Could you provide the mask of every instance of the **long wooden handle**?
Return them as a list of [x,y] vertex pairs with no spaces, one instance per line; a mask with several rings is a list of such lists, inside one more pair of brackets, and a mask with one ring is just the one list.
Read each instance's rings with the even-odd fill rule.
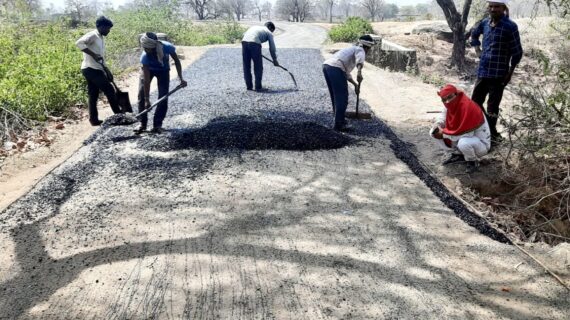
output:
[[159,99],[148,108],[144,110],[136,115],[137,118],[144,114],[148,113],[151,110],[155,107],[161,102],[174,93],[180,89],[183,88],[181,85],[179,85]]

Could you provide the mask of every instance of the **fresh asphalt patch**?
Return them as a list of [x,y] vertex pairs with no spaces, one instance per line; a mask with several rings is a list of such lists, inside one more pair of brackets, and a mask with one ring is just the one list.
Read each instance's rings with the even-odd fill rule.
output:
[[[84,143],[98,150],[82,163],[68,168],[65,173],[45,178],[43,183],[4,212],[0,218],[3,219],[22,208],[21,203],[43,203],[53,198],[52,193],[60,188],[62,176],[77,176],[72,183],[79,184],[90,178],[88,172],[96,173],[105,167],[113,167],[113,174],[133,176],[133,183],[152,186],[164,185],[164,179],[170,183],[180,177],[200,177],[219,159],[237,157],[246,150],[273,150],[296,151],[331,150],[354,146],[373,145],[372,141],[378,139],[388,139],[395,154],[402,161],[461,219],[484,234],[500,242],[510,243],[505,236],[491,227],[485,220],[469,210],[422,166],[407,144],[403,141],[379,118],[362,121],[351,121],[353,129],[349,134],[336,132],[331,129],[333,122],[331,102],[321,69],[322,58],[319,51],[314,49],[281,49],[279,55],[280,62],[294,74],[299,84],[299,90],[295,90],[288,74],[265,62],[263,83],[268,92],[246,91],[241,70],[241,53],[239,49],[211,49],[183,73],[189,86],[169,97],[169,108],[163,134],[144,134],[138,137],[132,133],[137,124],[119,126],[105,125]],[[124,149],[144,151],[130,156],[117,156],[119,149]],[[351,92],[349,103],[349,110],[355,106],[355,95]],[[363,101],[361,107],[363,111],[370,112],[369,106]],[[38,215],[27,210],[26,217],[32,219]],[[149,127],[152,123],[152,111],[149,117]],[[152,154],[168,152],[168,156]],[[83,174],[77,175],[76,170],[80,170]],[[152,99],[156,99],[156,91]]]

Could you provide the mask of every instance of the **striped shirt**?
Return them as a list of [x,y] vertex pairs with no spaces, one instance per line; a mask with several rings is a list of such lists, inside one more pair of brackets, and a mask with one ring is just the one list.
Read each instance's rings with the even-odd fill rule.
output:
[[338,67],[346,73],[347,79],[352,79],[351,72],[357,64],[364,64],[365,58],[365,52],[363,48],[355,45],[350,47],[343,49],[337,52],[330,58],[324,61],[324,64],[329,65],[333,67]]
[[252,42],[256,43],[261,44],[267,41],[269,44],[269,50],[273,60],[277,60],[276,49],[272,32],[266,27],[262,26],[252,26],[245,32],[242,41],[247,42]]
[[515,67],[520,62],[523,52],[517,25],[511,20],[505,16],[494,27],[490,25],[491,19],[487,18],[483,20],[473,29],[471,37],[471,45],[477,47],[481,45],[479,38],[483,34],[483,43],[478,72],[478,78],[501,78],[506,76],[510,67]]

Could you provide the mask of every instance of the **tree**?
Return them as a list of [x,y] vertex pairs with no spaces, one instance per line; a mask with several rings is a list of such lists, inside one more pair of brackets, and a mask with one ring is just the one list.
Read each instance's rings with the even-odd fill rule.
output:
[[311,0],[277,0],[277,10],[280,15],[289,20],[297,22],[303,22],[306,18],[310,16],[313,9],[313,4]]
[[380,16],[381,10],[384,4],[383,0],[361,0],[361,6],[366,10],[370,17],[371,21],[375,22],[375,17]]
[[267,2],[267,1],[263,3],[262,8],[262,13],[265,14],[267,20],[271,20],[272,6],[271,2]]
[[429,8],[428,4],[422,3],[415,5],[415,10],[416,14],[423,16],[427,15],[429,12]]
[[66,0],[65,3],[65,12],[70,15],[73,19],[77,21],[81,21],[86,18],[87,12],[89,7],[86,1],[84,0]]
[[258,20],[261,21],[262,21],[262,6],[260,3],[261,0],[253,0],[252,3],[255,14],[258,16]]
[[345,18],[348,18],[351,14],[352,9],[354,5],[352,1],[353,0],[340,0],[339,4],[338,6],[341,13]]
[[443,11],[444,15],[449,26],[453,33],[453,46],[451,60],[451,66],[456,66],[459,70],[463,70],[465,66],[465,41],[466,43],[465,29],[468,22],[468,18],[472,2],[472,0],[465,0],[461,15],[457,10],[453,1],[454,0],[436,0]]
[[382,11],[383,15],[383,18],[394,18],[399,12],[399,7],[395,4],[385,4],[383,7]]
[[334,6],[337,2],[337,0],[325,0],[328,6],[329,10],[329,23],[332,23],[333,12],[333,8]]
[[249,4],[249,0],[229,0],[230,7],[231,7],[233,12],[235,15],[237,20],[240,21],[243,17],[246,11]]
[[189,5],[190,5],[196,15],[197,19],[199,20],[203,20],[207,18],[208,18],[209,12],[209,7],[212,1],[213,0],[190,0],[190,1],[183,3]]

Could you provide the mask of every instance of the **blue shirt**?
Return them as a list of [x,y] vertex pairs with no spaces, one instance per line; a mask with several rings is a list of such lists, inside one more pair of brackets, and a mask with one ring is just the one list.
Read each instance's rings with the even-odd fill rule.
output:
[[146,54],[143,50],[142,56],[141,54],[140,60],[141,64],[148,67],[150,71],[165,71],[170,70],[170,65],[169,58],[171,53],[175,53],[176,51],[175,46],[170,43],[165,41],[161,41],[163,45],[163,54],[164,52],[163,60],[163,65],[160,65],[157,58]]
[[496,26],[492,27],[490,18],[483,19],[480,24],[473,29],[471,36],[471,46],[480,46],[479,36],[483,33],[483,43],[478,72],[478,78],[501,78],[505,77],[510,67],[514,67],[520,62],[523,52],[517,25],[507,17],[503,16]]

